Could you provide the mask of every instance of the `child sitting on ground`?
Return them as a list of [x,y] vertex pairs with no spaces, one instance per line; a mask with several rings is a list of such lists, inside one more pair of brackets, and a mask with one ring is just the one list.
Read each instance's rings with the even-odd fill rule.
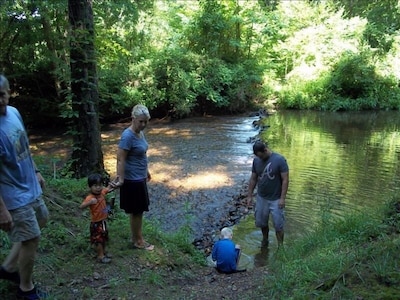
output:
[[233,232],[229,227],[224,227],[221,231],[221,239],[214,244],[212,251],[212,260],[216,262],[216,269],[221,273],[229,274],[233,273],[246,271],[246,269],[240,270],[237,269],[240,257],[241,252],[240,245],[235,245],[232,240],[233,236]]
[[109,209],[106,202],[105,195],[113,190],[112,186],[110,184],[105,188],[103,184],[103,177],[99,174],[93,174],[88,177],[88,185],[90,189],[90,192],[79,207],[83,209],[90,206],[91,219],[90,228],[90,240],[93,245],[95,245],[97,253],[97,261],[101,263],[110,263],[111,259],[109,255],[106,254],[105,245],[108,240],[108,231],[106,221],[109,211]]

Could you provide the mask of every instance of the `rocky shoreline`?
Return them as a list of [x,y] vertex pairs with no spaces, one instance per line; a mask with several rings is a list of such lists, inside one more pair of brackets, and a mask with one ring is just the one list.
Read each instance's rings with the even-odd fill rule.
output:
[[232,197],[232,199],[225,208],[226,212],[225,216],[214,222],[214,223],[204,230],[202,236],[196,237],[192,244],[199,250],[203,250],[207,255],[211,253],[212,247],[214,243],[219,237],[219,230],[224,227],[230,227],[235,225],[239,223],[242,218],[249,214],[249,210],[247,208],[247,184],[244,184],[239,194]]

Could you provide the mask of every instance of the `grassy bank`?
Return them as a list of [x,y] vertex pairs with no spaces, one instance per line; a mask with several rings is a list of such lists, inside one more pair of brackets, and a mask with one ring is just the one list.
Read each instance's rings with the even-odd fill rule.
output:
[[[172,272],[174,277],[191,278],[190,269],[204,266],[205,262],[203,254],[195,248],[188,239],[190,235],[186,226],[172,234],[166,234],[159,231],[156,223],[145,222],[144,231],[147,239],[156,245],[155,251],[135,250],[131,248],[130,238],[129,219],[125,213],[117,208],[108,221],[110,240],[108,244],[107,251],[112,254],[112,262],[106,265],[97,263],[95,257],[95,251],[91,246],[89,240],[89,231],[90,213],[88,209],[80,211],[79,206],[87,192],[86,180],[48,180],[44,197],[50,212],[50,219],[42,233],[34,275],[35,282],[50,292],[50,299],[133,299],[137,296],[149,294],[149,290],[160,291],[160,295],[152,294],[155,299],[161,298],[169,284],[166,280],[171,277]],[[12,284],[0,281],[0,294],[6,296],[6,299],[13,299],[15,288]],[[1,260],[7,255],[10,245],[5,233],[1,231],[0,238],[2,243],[0,249]],[[171,288],[168,292],[174,294],[179,291],[179,285]]]
[[286,249],[277,253],[277,258],[270,266],[270,275],[266,280],[266,284],[268,299],[400,299],[400,197],[396,195],[387,202],[383,204],[380,211],[372,211],[367,208],[361,214],[347,215],[341,220],[334,219],[326,212],[323,217],[320,224],[310,233],[302,239],[286,246]]
[[[117,208],[109,222],[110,240],[108,251],[113,254],[112,263],[107,265],[96,263],[95,254],[88,241],[89,210],[81,211],[78,207],[87,191],[85,180],[48,180],[45,198],[52,216],[43,232],[37,263],[35,267],[35,282],[50,292],[50,299],[208,299],[212,297],[216,299],[400,299],[400,293],[400,212],[400,198],[396,195],[383,205],[380,212],[366,210],[362,213],[347,216],[339,221],[325,212],[315,230],[303,238],[295,241],[287,241],[285,248],[278,251],[265,270],[258,268],[229,276],[215,275],[210,267],[205,266],[205,256],[191,245],[189,226],[185,226],[172,235],[161,232],[156,223],[145,222],[144,231],[147,239],[156,245],[155,251],[133,250],[129,248],[129,218]],[[0,282],[0,293],[3,299],[12,299],[16,288],[7,282]],[[10,246],[6,236],[2,231],[1,236],[0,259],[5,258]]]

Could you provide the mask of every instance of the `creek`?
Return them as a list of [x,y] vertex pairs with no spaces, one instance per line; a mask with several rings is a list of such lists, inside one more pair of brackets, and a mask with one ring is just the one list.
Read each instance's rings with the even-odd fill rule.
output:
[[[375,210],[376,206],[388,200],[392,193],[399,190],[400,172],[400,120],[398,112],[333,113],[298,111],[282,111],[271,116],[265,121],[270,127],[262,133],[262,139],[268,142],[273,151],[279,152],[287,158],[290,168],[290,184],[287,196],[285,241],[294,240],[310,230],[321,221],[324,214],[328,213],[338,218],[367,209]],[[242,246],[241,266],[249,268],[266,264],[277,248],[274,231],[270,229],[270,251],[260,250],[261,232],[254,227],[254,217],[250,215],[235,226],[234,234],[235,241]]]

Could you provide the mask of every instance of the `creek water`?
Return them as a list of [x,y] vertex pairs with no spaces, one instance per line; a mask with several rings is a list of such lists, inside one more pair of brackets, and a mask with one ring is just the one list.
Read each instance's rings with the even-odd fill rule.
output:
[[[285,241],[293,240],[301,236],[321,220],[322,212],[328,212],[338,219],[346,214],[359,212],[363,209],[373,209],[379,204],[387,200],[394,191],[398,191],[400,178],[400,120],[398,112],[331,113],[295,111],[282,111],[268,117],[265,121],[270,127],[261,134],[263,140],[268,142],[273,151],[283,154],[287,159],[290,169],[290,183],[286,201],[286,218]],[[250,215],[234,227],[234,241],[242,246],[241,267],[251,268],[268,263],[277,248],[275,235],[271,225],[270,229],[270,250],[260,249],[261,233],[259,229],[254,228],[254,216]],[[247,158],[247,152],[243,151],[243,156]]]

